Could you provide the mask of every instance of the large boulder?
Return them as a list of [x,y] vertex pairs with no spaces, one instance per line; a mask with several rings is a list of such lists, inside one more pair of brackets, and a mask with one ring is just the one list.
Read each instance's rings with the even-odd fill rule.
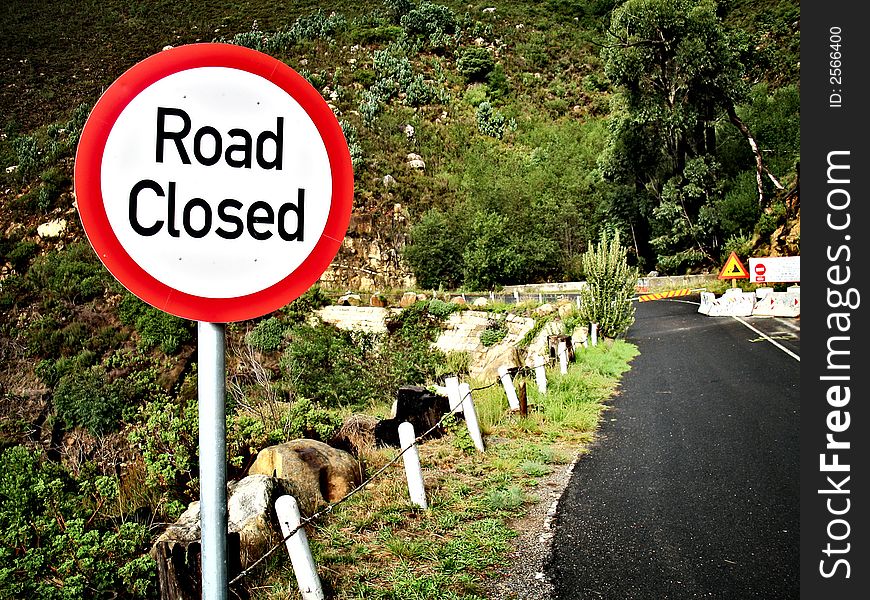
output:
[[[275,521],[273,505],[279,496],[287,494],[296,496],[296,490],[285,481],[264,475],[252,475],[237,481],[229,482],[227,486],[227,515],[229,539],[236,540],[229,562],[239,565],[240,570],[248,567],[280,539]],[[201,535],[200,502],[196,501],[191,503],[175,523],[170,525],[157,539],[151,550],[152,557],[163,563],[176,562],[172,570],[176,572],[165,581],[161,581],[161,585],[174,585],[169,580],[178,578],[178,571],[195,569]]]
[[249,475],[261,474],[288,481],[299,504],[301,512],[310,514],[313,510],[342,498],[361,483],[363,479],[362,465],[350,453],[332,447],[325,443],[309,439],[297,439],[264,449],[259,452],[255,461],[248,471]]

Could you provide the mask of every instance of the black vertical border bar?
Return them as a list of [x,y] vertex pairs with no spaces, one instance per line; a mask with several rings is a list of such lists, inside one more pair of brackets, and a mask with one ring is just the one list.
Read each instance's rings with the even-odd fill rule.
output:
[[[801,598],[839,600],[865,598],[870,585],[870,532],[868,528],[868,458],[870,442],[870,416],[867,389],[869,367],[863,347],[869,344],[866,313],[870,308],[870,290],[867,285],[870,230],[868,183],[870,179],[867,132],[870,113],[866,82],[870,75],[870,23],[863,16],[862,2],[807,0],[801,3],[801,154],[800,172],[802,216],[801,409]],[[843,411],[849,412],[849,428],[834,435],[836,440],[850,442],[848,450],[826,450],[830,414],[838,409],[842,412],[831,417],[834,427],[842,427]],[[835,184],[828,181],[829,153],[838,152],[836,163],[849,165],[849,184]],[[861,295],[857,308],[830,306],[829,289],[846,293],[851,287]],[[850,403],[837,409],[829,404],[827,394],[832,385],[850,386]],[[851,366],[835,372],[828,368],[829,342],[832,336],[848,336],[848,341],[838,340],[833,346],[850,354],[838,355],[837,362]],[[837,188],[848,191],[848,207],[837,212],[828,207],[828,195]],[[819,456],[827,452],[829,464],[835,451],[840,463],[849,465],[848,472],[822,472]],[[849,313],[847,333],[829,325],[829,317],[834,313]],[[836,62],[831,35],[840,28],[840,66]],[[837,231],[828,224],[828,214],[840,225],[848,212],[850,227]],[[833,374],[849,374],[849,381],[834,382],[820,378]],[[819,493],[836,485],[849,492],[840,494]],[[842,279],[848,266],[849,282],[833,285],[831,277]],[[833,195],[835,204],[843,204],[847,196],[838,191]]]

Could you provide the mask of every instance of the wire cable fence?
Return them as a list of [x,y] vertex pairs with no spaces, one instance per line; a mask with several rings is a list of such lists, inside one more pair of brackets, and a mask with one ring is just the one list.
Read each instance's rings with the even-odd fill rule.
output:
[[[235,585],[246,577],[297,533],[306,526],[329,514],[363,490],[395,464],[413,447],[424,440],[429,435],[443,426],[446,420],[452,417],[461,407],[465,399],[470,397],[472,393],[482,391],[501,384],[501,380],[497,379],[493,383],[470,389],[466,394],[461,396],[455,405],[449,407],[449,411],[442,416],[437,422],[424,432],[416,436],[412,443],[401,450],[398,454],[377,470],[367,479],[349,492],[344,497],[329,504],[325,507],[309,516],[301,519],[300,524],[291,530],[245,569],[228,582],[229,586]],[[520,367],[515,376],[524,375],[532,370],[527,367]]]

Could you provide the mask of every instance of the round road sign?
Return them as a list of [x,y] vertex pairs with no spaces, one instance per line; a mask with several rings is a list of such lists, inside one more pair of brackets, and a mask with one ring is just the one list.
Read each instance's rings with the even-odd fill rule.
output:
[[754,272],[758,275],[764,275],[766,272],[766,268],[764,264],[762,263],[757,263],[754,267]]
[[195,44],[162,51],[133,66],[107,89],[89,116],[80,138],[75,167],[75,188],[80,216],[88,239],[109,271],[131,292],[157,308],[180,317],[207,322],[229,322],[255,318],[282,307],[312,287],[333,260],[346,233],[352,207],[353,173],[348,148],[340,125],[324,99],[304,78],[273,56],[230,44]]

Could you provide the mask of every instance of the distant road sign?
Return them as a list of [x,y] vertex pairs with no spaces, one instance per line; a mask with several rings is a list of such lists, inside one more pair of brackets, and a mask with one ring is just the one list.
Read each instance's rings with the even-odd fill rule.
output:
[[800,282],[800,256],[792,256],[788,257],[771,257],[749,258],[750,269],[754,272],[754,277],[753,281],[757,283],[777,283]]
[[749,278],[749,274],[745,267],[738,257],[735,252],[732,252],[722,268],[718,276],[718,279],[734,279]]
[[263,53],[230,44],[193,44],[163,51],[135,65],[110,86],[97,103],[84,128],[76,157],[75,184],[78,207],[88,239],[110,272],[135,295],[165,312],[198,321],[229,322],[254,318],[276,310],[305,292],[330,265],[346,233],[352,207],[353,175],[349,151],[341,128],[325,100],[305,79],[282,62]]

